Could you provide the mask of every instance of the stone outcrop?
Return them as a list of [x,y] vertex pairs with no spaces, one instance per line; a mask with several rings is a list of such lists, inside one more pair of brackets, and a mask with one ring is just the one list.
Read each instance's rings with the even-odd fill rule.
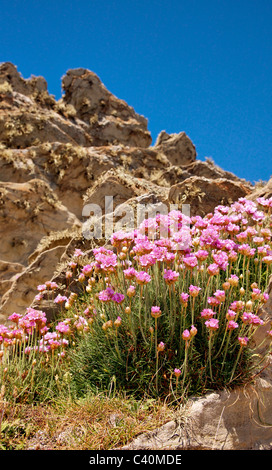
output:
[[187,135],[183,132],[176,134],[169,134],[163,131],[158,135],[154,148],[158,151],[165,155],[173,165],[187,165],[195,161],[196,157],[196,152],[195,147]]
[[180,209],[182,204],[190,204],[190,211],[191,215],[198,215],[203,216],[209,212],[213,212],[216,206],[221,204],[228,205],[239,199],[241,197],[245,197],[250,194],[250,190],[248,186],[237,181],[229,180],[225,178],[219,178],[209,179],[202,176],[192,176],[187,178],[183,182],[175,184],[171,187],[168,196],[170,203],[177,204]]
[[147,130],[147,119],[135,112],[133,108],[129,106],[109,92],[100,80],[93,72],[82,68],[69,70],[62,80],[62,87],[65,94],[60,104],[72,107],[76,111],[75,117],[77,117],[82,121],[90,128],[89,132],[96,145],[107,143],[121,143],[132,146],[147,147],[151,144],[151,138],[150,134]]
[[252,192],[249,197],[250,199],[255,200],[260,197],[269,198],[271,198],[272,196],[272,178],[271,178],[266,182],[265,182],[262,184],[256,184]]

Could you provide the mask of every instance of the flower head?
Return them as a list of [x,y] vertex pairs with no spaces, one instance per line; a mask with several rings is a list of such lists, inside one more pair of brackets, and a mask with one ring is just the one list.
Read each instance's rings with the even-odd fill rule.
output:
[[219,274],[220,270],[219,266],[215,263],[210,264],[207,268],[207,270],[210,276],[213,276]]
[[183,293],[185,292],[181,293],[180,298],[180,299],[183,304],[187,304],[187,303],[189,299],[189,294],[187,293]]
[[187,329],[185,329],[182,334],[182,338],[184,341],[188,341],[190,338],[190,331]]
[[165,344],[162,342],[160,342],[157,347],[157,351],[160,352],[162,352],[165,348]]
[[214,331],[218,329],[219,327],[219,320],[217,319],[212,318],[208,320],[205,323],[206,326],[209,330]]
[[170,285],[176,282],[179,276],[179,273],[170,269],[164,271],[164,276],[165,282],[169,285]]
[[205,319],[206,320],[210,320],[208,319],[214,318],[212,317],[216,314],[212,309],[208,308],[205,308],[207,309],[202,310],[201,315],[201,317]]
[[148,284],[151,280],[151,276],[147,273],[144,271],[139,271],[141,272],[136,272],[135,276],[136,278],[136,282],[141,285],[143,285]]
[[181,374],[181,370],[177,368],[174,369],[174,374],[176,377],[177,379]]
[[152,306],[151,309],[151,316],[154,318],[159,318],[161,315],[161,310],[159,306]]
[[247,346],[247,344],[249,340],[247,337],[238,337],[238,341],[239,341],[241,347],[243,347]]
[[120,304],[124,301],[125,297],[123,294],[119,293],[115,293],[112,297],[112,300],[117,303]]
[[201,289],[200,287],[192,285],[190,285],[189,290],[191,296],[193,297],[197,297]]
[[127,290],[127,294],[130,299],[132,297],[135,296],[136,290],[135,286],[131,285]]
[[228,324],[227,325],[227,329],[229,330],[233,330],[239,327],[238,323],[232,320],[229,320]]

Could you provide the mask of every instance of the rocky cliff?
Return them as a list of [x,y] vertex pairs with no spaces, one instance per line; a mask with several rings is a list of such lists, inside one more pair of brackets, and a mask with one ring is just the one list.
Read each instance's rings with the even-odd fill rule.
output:
[[[46,80],[41,76],[24,79],[12,63],[2,63],[0,67],[0,229],[1,233],[0,258],[0,319],[2,320],[14,311],[21,313],[32,303],[37,291],[37,285],[51,279],[67,259],[72,248],[77,243],[88,248],[95,241],[87,241],[82,235],[82,227],[85,219],[82,213],[85,204],[98,204],[105,212],[105,196],[113,196],[113,209],[125,203],[131,204],[163,203],[168,207],[175,203],[179,209],[185,203],[190,205],[191,214],[203,215],[211,211],[219,204],[232,202],[241,197],[251,197],[254,189],[251,184],[220,168],[210,160],[202,161],[198,159],[195,146],[185,132],[170,135],[162,130],[153,146],[146,118],[136,113],[133,108],[113,95],[93,72],[82,68],[68,71],[62,79],[63,97],[58,101],[48,93]],[[271,191],[271,183],[263,191]]]

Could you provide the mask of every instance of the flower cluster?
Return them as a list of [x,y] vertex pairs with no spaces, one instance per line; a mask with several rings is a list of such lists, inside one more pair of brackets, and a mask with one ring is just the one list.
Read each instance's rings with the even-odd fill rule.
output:
[[[25,315],[14,314],[9,317],[12,327],[0,325],[0,343],[7,347],[36,333],[39,340],[35,347],[47,353],[56,349],[63,355],[73,335],[90,332],[95,341],[102,337],[107,345],[112,342],[109,352],[121,360],[123,354],[127,371],[129,354],[137,355],[139,351],[155,363],[153,373],[158,391],[159,362],[178,378],[182,375],[182,383],[185,387],[187,377],[194,368],[192,358],[198,357],[199,364],[194,367],[205,371],[205,380],[214,381],[214,374],[224,373],[226,360],[232,360],[235,366],[231,375],[232,379],[239,364],[236,359],[241,359],[258,327],[265,323],[260,314],[260,309],[268,300],[266,289],[272,269],[272,223],[271,219],[272,199],[259,198],[256,202],[241,198],[229,206],[218,205],[213,213],[189,218],[179,211],[173,211],[144,220],[137,229],[130,232],[120,231],[113,234],[111,239],[112,249],[101,247],[94,249],[91,257],[86,264],[82,263],[84,252],[76,250],[66,273],[66,290],[59,293],[57,283],[51,282],[38,286],[37,301],[48,293],[56,307],[64,305],[68,317],[57,324],[54,331],[49,331],[43,311],[28,309]],[[81,294],[72,293],[71,280],[75,281]],[[165,369],[161,371],[165,381],[169,371]],[[272,337],[268,329],[267,340]]]

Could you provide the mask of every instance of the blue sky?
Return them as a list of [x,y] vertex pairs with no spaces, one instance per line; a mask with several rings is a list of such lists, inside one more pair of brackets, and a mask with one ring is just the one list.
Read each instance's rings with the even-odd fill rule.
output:
[[96,73],[108,89],[119,98],[123,99],[139,113],[148,118],[148,126],[154,143],[159,132],[164,129],[169,133],[185,132],[195,144],[199,160],[209,156],[221,167],[251,181],[268,180],[272,173],[272,0],[129,0],[66,0],[24,0],[1,0],[0,45],[0,62],[10,61],[16,65],[24,78],[39,74],[47,80],[49,92],[57,98],[61,97],[61,77],[71,68],[84,67]]

